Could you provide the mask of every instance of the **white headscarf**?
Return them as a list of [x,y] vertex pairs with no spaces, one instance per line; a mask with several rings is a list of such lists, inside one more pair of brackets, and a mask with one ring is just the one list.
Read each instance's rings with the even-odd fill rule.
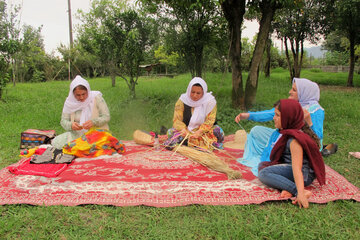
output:
[[[92,109],[94,105],[94,100],[97,95],[98,95],[102,96],[101,92],[97,91],[91,91],[90,86],[87,80],[78,75],[77,75],[70,85],[70,89],[69,94],[64,104],[63,110],[63,114],[64,113],[70,114],[76,112],[74,111],[82,110],[81,116],[80,119],[80,125],[91,119],[92,111]],[[80,85],[86,87],[88,93],[88,97],[87,98],[84,102],[78,101],[75,97],[73,92],[75,88]]]
[[[216,105],[216,101],[214,96],[213,96],[211,92],[209,94],[207,91],[207,85],[205,81],[201,78],[199,77],[194,77],[190,82],[187,88],[187,92],[183,94],[180,96],[180,100],[185,104],[191,107],[194,107],[194,111],[191,118],[189,123],[188,128],[191,131],[196,128],[197,128],[202,124],[204,123],[206,117],[213,109]],[[193,85],[195,85],[196,84],[200,84],[203,90],[203,96],[197,101],[193,101],[190,96],[191,96],[191,90]]]
[[320,90],[318,84],[307,79],[303,78],[294,78],[292,82],[296,84],[298,95],[298,100],[300,104],[304,107],[304,106],[318,103],[320,98]]

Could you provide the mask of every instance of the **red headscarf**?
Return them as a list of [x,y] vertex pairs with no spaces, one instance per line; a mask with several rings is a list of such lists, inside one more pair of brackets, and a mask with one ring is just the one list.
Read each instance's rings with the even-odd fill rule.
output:
[[282,154],[285,149],[289,137],[295,138],[299,143],[302,147],[309,159],[310,165],[314,171],[318,180],[321,185],[325,184],[325,165],[322,156],[316,143],[309,135],[300,130],[304,125],[304,115],[303,110],[301,106],[296,100],[290,99],[280,99],[281,117],[281,121],[282,129],[279,131],[282,135],[273,148],[271,152],[270,158],[271,162],[265,162],[260,168],[272,165],[279,164]]

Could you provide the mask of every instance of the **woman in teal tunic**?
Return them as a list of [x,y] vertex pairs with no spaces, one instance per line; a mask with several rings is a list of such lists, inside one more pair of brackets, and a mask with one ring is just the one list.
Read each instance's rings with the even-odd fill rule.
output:
[[[318,137],[322,145],[323,135],[323,123],[325,114],[324,109],[319,105],[320,93],[320,89],[316,83],[304,78],[294,78],[291,90],[289,92],[289,99],[293,99],[298,101],[302,107],[304,112],[304,118],[312,130]],[[243,158],[239,158],[238,161],[242,164],[251,167],[254,175],[258,176],[258,163],[266,161],[270,161],[270,154],[272,149],[276,142],[281,136],[278,130],[262,126],[255,126],[247,136],[247,140],[245,146]],[[235,121],[238,122],[245,119],[260,122],[272,121],[275,113],[275,108],[263,111],[242,113],[236,116]]]

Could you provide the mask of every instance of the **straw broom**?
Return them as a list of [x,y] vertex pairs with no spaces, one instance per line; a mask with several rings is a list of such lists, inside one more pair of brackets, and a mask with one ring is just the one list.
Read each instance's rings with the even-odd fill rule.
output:
[[213,170],[224,173],[228,176],[229,179],[237,179],[242,178],[242,174],[240,172],[230,168],[229,166],[214,154],[212,153],[208,153],[196,150],[196,149],[189,147],[184,146],[180,146],[177,148],[177,152],[187,157],[188,157],[194,161],[199,163]]

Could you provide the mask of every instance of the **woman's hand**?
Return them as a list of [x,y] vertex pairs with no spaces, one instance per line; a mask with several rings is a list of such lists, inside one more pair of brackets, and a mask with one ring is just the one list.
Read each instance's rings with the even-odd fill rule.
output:
[[79,131],[77,130],[82,130],[83,128],[79,123],[75,122],[73,122],[71,128],[72,126],[72,130]]
[[304,194],[298,194],[298,195],[294,201],[291,203],[299,205],[300,208],[305,207],[303,208],[308,208],[309,206],[308,197]]
[[237,124],[240,120],[244,120],[248,119],[250,114],[248,113],[242,113],[238,114],[235,118],[235,122],[237,122]]
[[190,135],[190,138],[200,138],[201,137],[203,133],[202,130],[198,129],[200,130],[198,130],[194,133]]
[[90,120],[87,121],[83,124],[83,128],[87,130],[94,126],[93,122]]
[[181,130],[180,133],[182,137],[185,137],[189,132],[187,128],[185,128]]

